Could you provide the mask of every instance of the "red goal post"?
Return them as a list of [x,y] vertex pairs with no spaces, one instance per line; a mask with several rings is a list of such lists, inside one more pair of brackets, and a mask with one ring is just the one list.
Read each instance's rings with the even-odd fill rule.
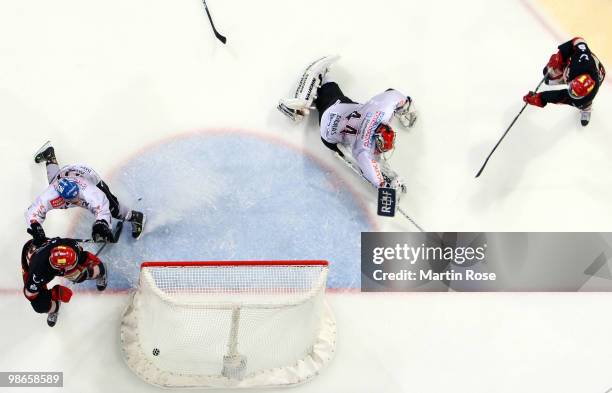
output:
[[139,286],[123,316],[121,330],[122,351],[127,364],[136,374],[149,383],[165,387],[210,387],[217,388],[287,386],[302,383],[314,377],[334,356],[336,331],[335,321],[324,297],[329,266],[327,261],[318,260],[292,261],[243,261],[145,262],[141,264]]

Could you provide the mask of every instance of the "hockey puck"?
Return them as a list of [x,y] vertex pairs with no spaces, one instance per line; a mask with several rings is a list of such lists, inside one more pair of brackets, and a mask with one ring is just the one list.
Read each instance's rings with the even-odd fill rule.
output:
[[154,356],[158,356],[160,352],[158,348],[154,348],[152,352],[152,353]]

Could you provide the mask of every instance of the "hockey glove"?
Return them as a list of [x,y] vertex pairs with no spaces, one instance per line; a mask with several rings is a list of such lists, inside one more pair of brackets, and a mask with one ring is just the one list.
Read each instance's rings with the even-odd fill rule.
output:
[[411,97],[408,96],[404,105],[400,107],[395,110],[394,114],[400,121],[402,125],[405,129],[412,128],[417,120],[418,118],[418,114],[414,108],[413,103]]
[[402,194],[406,194],[407,190],[407,188],[403,181],[398,177],[397,177],[391,181],[390,187]]
[[110,227],[108,223],[104,220],[97,220],[94,224],[92,228],[92,239],[96,242],[113,242],[114,240],[112,232]]
[[560,69],[564,67],[564,63],[565,63],[561,54],[560,51],[551,56],[547,64],[548,69],[549,68],[556,69]]
[[381,186],[388,188],[394,188],[398,193],[405,194],[407,190],[406,186],[403,181],[398,175],[393,172],[388,173],[382,172],[382,174],[384,181]]
[[69,302],[73,294],[72,290],[70,288],[60,285],[55,285],[51,290],[51,296],[52,300],[67,303]]
[[559,51],[551,56],[549,61],[543,70],[543,74],[545,77],[545,83],[548,85],[557,85],[563,83],[563,77],[564,69],[566,64],[561,55]]
[[44,244],[47,240],[44,230],[41,225],[37,222],[32,222],[30,228],[27,229],[27,231],[33,238],[33,244],[37,247],[39,247]]
[[537,106],[540,107],[544,107],[546,104],[542,102],[541,93],[535,93],[531,91],[528,94],[523,97],[523,101],[531,105]]

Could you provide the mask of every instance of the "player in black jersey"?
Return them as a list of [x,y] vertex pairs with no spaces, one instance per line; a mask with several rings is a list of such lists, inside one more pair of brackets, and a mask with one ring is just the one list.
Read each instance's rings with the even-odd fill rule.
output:
[[558,52],[552,55],[544,70],[545,80],[546,85],[554,85],[567,84],[569,88],[560,90],[553,90],[536,93],[530,91],[523,99],[529,104],[542,107],[549,103],[571,105],[581,110],[581,124],[586,127],[590,120],[593,100],[605,78],[605,69],[597,57],[591,51],[583,38],[577,37],[560,45]]
[[24,295],[31,303],[34,310],[39,313],[47,313],[47,324],[52,327],[56,324],[61,302],[68,303],[72,295],[71,289],[62,285],[56,285],[49,289],[46,285],[56,277],[63,277],[75,283],[80,283],[86,280],[96,280],[97,289],[101,291],[107,287],[107,275],[105,266],[98,257],[82,249],[79,243],[72,239],[53,238],[49,239],[41,245],[37,247],[31,239],[23,247],[21,259],[24,288]]

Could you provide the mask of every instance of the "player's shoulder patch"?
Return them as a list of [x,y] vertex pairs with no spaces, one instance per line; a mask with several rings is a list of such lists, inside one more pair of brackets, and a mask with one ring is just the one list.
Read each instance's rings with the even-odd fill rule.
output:
[[330,113],[328,122],[327,123],[326,128],[327,134],[331,136],[337,134],[338,130],[338,126],[340,122],[342,117],[337,113]]
[[64,205],[65,201],[64,200],[61,196],[59,196],[56,198],[51,200],[50,203],[53,208],[58,208]]
[[89,185],[88,181],[81,177],[82,178],[76,177],[74,177],[73,180],[78,184],[81,189],[86,189]]

